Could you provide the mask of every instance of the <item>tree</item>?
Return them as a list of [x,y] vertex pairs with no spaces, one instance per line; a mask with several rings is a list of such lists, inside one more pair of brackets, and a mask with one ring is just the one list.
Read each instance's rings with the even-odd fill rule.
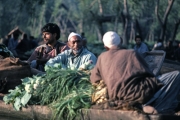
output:
[[155,8],[155,13],[157,17],[161,27],[160,39],[164,40],[165,36],[166,29],[167,23],[167,19],[173,5],[174,1],[175,0],[168,0],[168,5],[164,14],[163,18],[161,20],[159,13],[159,0],[157,0],[156,9]]

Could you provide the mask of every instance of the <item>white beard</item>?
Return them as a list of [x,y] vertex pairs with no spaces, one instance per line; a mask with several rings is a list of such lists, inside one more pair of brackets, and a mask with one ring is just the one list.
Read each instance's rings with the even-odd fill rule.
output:
[[78,50],[73,50],[73,53],[77,55],[78,54],[81,52],[82,48]]

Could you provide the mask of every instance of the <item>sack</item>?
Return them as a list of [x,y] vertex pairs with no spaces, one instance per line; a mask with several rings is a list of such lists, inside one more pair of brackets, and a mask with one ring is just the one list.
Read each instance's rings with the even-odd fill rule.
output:
[[98,104],[104,102],[108,100],[108,94],[107,87],[102,79],[99,83],[93,84],[93,85],[95,88],[95,90],[93,94],[92,95],[91,102],[95,104]]
[[31,77],[32,75],[31,70],[29,64],[27,64],[27,63],[20,60],[18,59],[20,58],[6,57],[8,58],[0,59],[0,87],[0,91],[1,89],[0,93],[7,93],[9,89],[14,89],[16,86],[21,84],[23,82],[20,80],[26,77]]

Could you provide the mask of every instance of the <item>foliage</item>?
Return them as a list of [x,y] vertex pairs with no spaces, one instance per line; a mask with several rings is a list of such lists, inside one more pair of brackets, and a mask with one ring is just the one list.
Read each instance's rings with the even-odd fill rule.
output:
[[5,95],[3,99],[4,100],[6,104],[12,104],[15,109],[20,111],[22,107],[28,107],[26,106],[31,104],[50,105],[48,106],[53,108],[53,114],[52,119],[73,119],[78,116],[78,111],[82,108],[89,108],[91,105],[91,95],[93,91],[93,87],[90,82],[89,77],[89,70],[92,69],[91,62],[89,62],[81,66],[81,70],[74,69],[74,67],[72,71],[70,68],[66,69],[62,68],[62,65],[58,64],[56,64],[52,67],[48,66],[46,66],[46,74],[33,76],[34,77],[27,77],[23,79],[22,80],[22,84],[17,86],[14,90],[9,90],[9,94]]
[[14,90],[9,90],[10,94],[7,94],[6,97],[5,95],[3,99],[6,104],[8,104],[12,103],[12,104],[15,109],[16,110],[20,110],[21,107],[26,107],[26,105],[29,100],[31,96],[31,94],[30,94],[26,91],[24,89],[25,86],[22,84],[23,85],[16,86]]
[[87,46],[89,50],[93,53],[98,57],[101,53],[105,51],[105,50],[104,46],[102,42],[95,42],[93,43],[92,43]]
[[[123,21],[120,14],[124,9],[124,0],[116,0],[112,1],[102,0],[65,0],[67,1],[59,0],[15,0],[17,1],[8,0],[4,1],[0,0],[0,28],[1,26],[0,33],[0,37],[4,37],[6,35],[14,28],[18,26],[25,32],[36,37],[40,37],[40,30],[43,25],[49,22],[55,22],[60,26],[61,30],[61,37],[62,41],[66,41],[69,34],[72,31],[79,32],[77,33],[85,32],[87,40],[91,43],[95,41],[99,41],[97,24],[94,16],[90,12],[90,11],[97,15],[101,16],[112,15],[118,16],[120,23],[116,25],[114,20],[107,22],[103,23],[102,26],[103,31],[115,30],[121,35],[123,35]],[[130,17],[129,22],[131,23],[135,21],[136,19],[140,21],[140,27],[141,25],[146,39],[151,30],[153,34],[155,39],[158,39],[160,31],[160,25],[156,17],[155,12],[156,0],[145,0],[147,1],[139,0],[127,0],[127,5],[129,12]],[[174,29],[174,21],[180,18],[179,10],[179,6],[180,2],[177,0],[175,0],[171,11],[169,15],[167,25],[166,38],[172,37],[172,33]],[[167,0],[166,1],[160,0],[159,14],[162,19],[168,3]],[[131,24],[129,24],[128,32],[130,33]],[[175,39],[179,39],[179,35],[177,35]],[[100,6],[102,6],[102,11],[100,11]],[[118,30],[114,28],[117,26]],[[179,28],[178,30],[177,34],[179,32]]]

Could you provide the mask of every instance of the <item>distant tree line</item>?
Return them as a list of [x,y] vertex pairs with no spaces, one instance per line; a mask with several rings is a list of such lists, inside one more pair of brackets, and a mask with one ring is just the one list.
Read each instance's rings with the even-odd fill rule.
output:
[[173,40],[180,40],[180,31],[179,27],[180,21],[180,1],[178,0],[118,0],[58,0],[15,0],[17,1],[9,0],[0,0],[0,36],[1,38],[8,34],[8,32],[18,26],[20,28],[28,34],[36,37],[40,37],[40,28],[45,24],[49,22],[55,22],[60,26],[61,30],[61,39],[66,42],[69,32],[74,31],[80,33],[84,32],[88,41],[92,42],[101,41],[103,34],[107,31],[111,30],[115,31],[122,36],[124,45],[128,45],[134,38],[137,34],[141,35],[144,40],[151,41],[155,41],[159,39],[166,41],[170,39]]

